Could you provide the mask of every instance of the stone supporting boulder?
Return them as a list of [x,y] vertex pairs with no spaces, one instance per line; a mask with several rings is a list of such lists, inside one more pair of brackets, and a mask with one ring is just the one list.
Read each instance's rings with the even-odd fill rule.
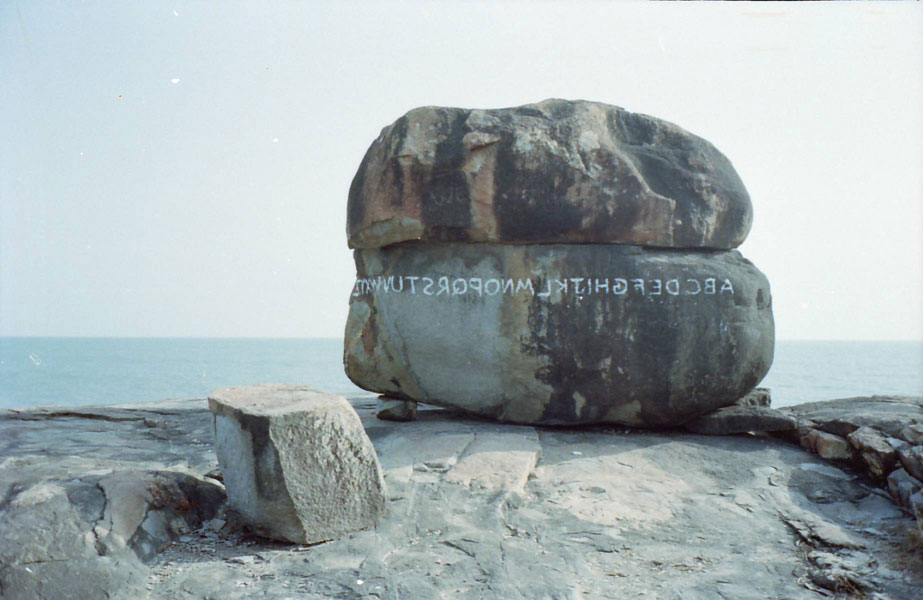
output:
[[752,432],[767,432],[790,431],[795,430],[797,426],[795,419],[776,410],[763,406],[743,406],[736,405],[720,409],[697,418],[685,424],[685,428],[690,431],[707,435],[727,435]]
[[377,419],[404,422],[416,420],[417,408],[417,403],[413,401],[396,399],[385,396],[381,396],[378,400],[376,413]]
[[267,384],[258,386],[223,388],[215,391],[209,398],[209,407],[214,416],[216,451],[227,491],[229,504],[255,532],[267,537],[305,544],[331,540],[350,532],[374,526],[385,512],[385,485],[377,455],[354,410],[344,397],[320,392],[304,386]]
[[367,152],[352,183],[348,203],[348,241],[351,248],[375,248],[410,240],[515,243],[619,243],[662,247],[730,249],[740,245],[751,227],[752,209],[748,193],[729,160],[710,143],[669,122],[601,103],[550,99],[536,104],[493,110],[428,107],[414,109],[383,130]]
[[773,327],[768,283],[762,273],[735,251],[705,253],[656,250],[616,245],[561,245],[429,244],[392,246],[355,252],[359,278],[352,295],[346,335],[345,364],[347,375],[360,387],[399,398],[460,408],[473,413],[511,422],[553,424],[609,422],[637,426],[672,426],[739,400],[765,375],[772,361]]

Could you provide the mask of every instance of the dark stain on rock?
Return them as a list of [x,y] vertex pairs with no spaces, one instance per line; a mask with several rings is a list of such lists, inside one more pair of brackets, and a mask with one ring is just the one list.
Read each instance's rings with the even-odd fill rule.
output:
[[574,203],[559,195],[556,190],[573,185],[575,175],[568,166],[545,156],[540,164],[520,165],[521,157],[513,148],[513,140],[506,137],[498,147],[494,179],[494,211],[501,239],[516,240],[520,242],[558,240],[564,233],[579,229],[582,221],[581,211]]
[[[390,203],[394,207],[399,207],[404,203],[403,191],[405,186],[404,177],[404,170],[401,164],[399,155],[393,152],[390,161],[390,166],[393,189],[397,191],[393,196]],[[391,128],[388,141],[392,144],[401,144],[407,134],[408,120],[406,116],[397,120]]]
[[461,169],[468,154],[461,140],[468,131],[465,122],[471,111],[448,111],[436,134],[441,141],[437,144],[434,162],[431,169],[427,172],[421,169],[418,173],[421,185],[417,189],[425,190],[421,206],[422,220],[435,240],[450,241],[464,241],[469,239],[468,230],[471,226],[471,202],[467,178]]
[[[240,424],[241,428],[250,435],[253,447],[254,461],[254,478],[259,496],[270,498],[284,498],[291,504],[291,499],[284,484],[285,480],[278,454],[270,436],[270,421],[265,417],[254,416],[239,412],[233,418]],[[259,468],[268,464],[273,464],[273,473],[264,473]],[[272,456],[267,459],[262,458],[269,452]]]

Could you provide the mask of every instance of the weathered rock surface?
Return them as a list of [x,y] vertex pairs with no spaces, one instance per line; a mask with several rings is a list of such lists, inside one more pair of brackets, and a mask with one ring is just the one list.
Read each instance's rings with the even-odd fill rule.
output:
[[[213,599],[370,597],[377,598],[680,598],[703,599],[718,595],[734,599],[855,597],[917,600],[923,582],[918,555],[911,554],[913,521],[895,508],[884,492],[786,442],[766,437],[708,437],[685,433],[632,432],[621,428],[566,429],[507,426],[466,418],[458,411],[420,407],[417,422],[399,423],[377,420],[375,396],[352,401],[380,458],[388,485],[390,510],[377,527],[311,547],[295,547],[246,536],[216,520],[194,532],[184,534],[147,566],[105,556],[94,560],[98,571],[83,580],[58,562],[20,562],[15,575],[4,579],[3,599],[29,597],[9,593],[23,569],[45,569],[28,590],[51,590],[44,598],[68,598],[67,591],[95,588],[79,598]],[[211,416],[203,400],[178,409],[92,409],[93,419],[47,412],[37,421],[0,419],[3,474],[0,482],[24,486],[36,472],[17,470],[10,461],[32,457],[44,468],[64,476],[80,464],[105,464],[116,459],[123,470],[188,467],[205,474],[216,466],[210,446],[196,441],[211,428]],[[126,592],[114,584],[127,573],[146,572],[148,578]],[[10,535],[19,522],[4,521],[0,538]],[[0,502],[0,516],[10,507]]]
[[56,408],[0,411],[0,596],[5,600],[38,599],[143,597],[148,571],[144,565],[174,540],[196,529],[222,511],[225,497],[223,485],[204,476],[216,466],[211,443],[211,421],[200,400],[155,403],[128,408],[106,407]]
[[360,387],[394,397],[457,408],[504,421],[535,424],[616,423],[638,426],[673,426],[736,401],[753,387],[769,369],[773,352],[773,324],[769,286],[763,274],[735,251],[707,253],[663,251],[612,245],[560,245],[426,244],[356,251],[358,278],[352,297],[345,338],[345,373]]
[[897,504],[906,508],[911,508],[911,497],[923,490],[923,483],[916,478],[910,475],[902,468],[891,472],[887,478],[887,483],[888,489],[892,497]]
[[696,433],[708,435],[727,435],[751,432],[774,432],[795,430],[797,426],[796,420],[792,417],[770,408],[762,406],[748,406],[732,405],[696,418],[684,425],[687,430]]
[[385,485],[377,455],[354,410],[344,397],[322,392],[303,386],[265,384],[252,386],[224,388],[214,391],[208,399],[209,407],[215,418],[216,452],[227,491],[229,506],[256,532],[266,537],[304,544],[316,543],[337,538],[354,531],[374,526],[385,511]]
[[801,446],[862,473],[871,480],[887,486],[894,501],[917,519],[917,533],[923,541],[923,495],[919,475],[923,475],[923,446],[917,432],[923,430],[923,398],[900,396],[875,396],[842,399],[783,408],[779,411],[797,418]]
[[897,461],[897,451],[880,432],[869,426],[863,426],[849,434],[847,438],[852,446],[857,449],[861,458],[865,463],[871,476],[882,481],[894,468]]
[[381,396],[378,400],[376,415],[379,419],[397,421],[403,422],[416,420],[417,403],[409,400],[402,400]]
[[744,396],[735,401],[734,405],[739,406],[749,406],[770,407],[771,403],[771,392],[769,388],[761,387],[756,387]]
[[901,439],[913,444],[923,443],[923,438],[916,438],[915,432],[923,430],[923,406],[919,398],[903,396],[870,396],[807,403],[779,409],[812,427],[844,438],[863,426],[869,426],[889,437]]
[[809,429],[800,439],[802,447],[821,456],[823,458],[828,460],[851,461],[856,458],[856,451],[845,438],[819,430]]
[[729,160],[708,142],[666,121],[600,103],[549,99],[536,104],[492,110],[427,107],[412,110],[383,131],[368,150],[350,187],[347,231],[350,248],[377,248],[409,240],[467,242],[536,243],[619,243],[659,247],[731,249],[742,243],[751,227],[752,209],[748,194]]
[[898,456],[902,467],[911,475],[917,479],[923,481],[923,445],[904,447],[898,450]]

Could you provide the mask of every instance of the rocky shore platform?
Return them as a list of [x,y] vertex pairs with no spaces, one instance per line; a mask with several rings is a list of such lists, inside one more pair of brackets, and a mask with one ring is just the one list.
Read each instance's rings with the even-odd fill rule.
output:
[[[923,425],[923,398],[883,398],[839,400],[778,411],[796,422],[784,431],[722,435],[615,427],[543,427],[504,425],[475,419],[452,410],[420,406],[414,422],[382,421],[375,417],[376,396],[350,398],[380,459],[387,488],[387,512],[376,527],[310,546],[277,543],[247,533],[228,510],[213,443],[213,421],[205,400],[186,400],[138,405],[0,411],[0,596],[5,600],[83,598],[220,599],[407,598],[653,598],[676,599],[854,598],[917,599],[923,597],[923,536],[911,509],[893,501],[912,497],[916,480],[901,465],[915,468]],[[743,408],[724,423],[761,422]],[[723,432],[720,419],[697,426],[700,431]]]

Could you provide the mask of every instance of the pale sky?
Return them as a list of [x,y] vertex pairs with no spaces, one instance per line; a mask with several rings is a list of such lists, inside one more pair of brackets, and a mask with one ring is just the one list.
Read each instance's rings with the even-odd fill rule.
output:
[[5,1],[0,4],[0,335],[342,337],[355,270],[344,234],[348,186],[367,148],[382,128],[417,105],[503,108],[555,97],[601,101],[669,120],[712,142],[730,158],[752,195],[755,225],[740,251],[770,278],[778,339],[923,339],[923,10],[920,3],[691,3],[187,2]]

